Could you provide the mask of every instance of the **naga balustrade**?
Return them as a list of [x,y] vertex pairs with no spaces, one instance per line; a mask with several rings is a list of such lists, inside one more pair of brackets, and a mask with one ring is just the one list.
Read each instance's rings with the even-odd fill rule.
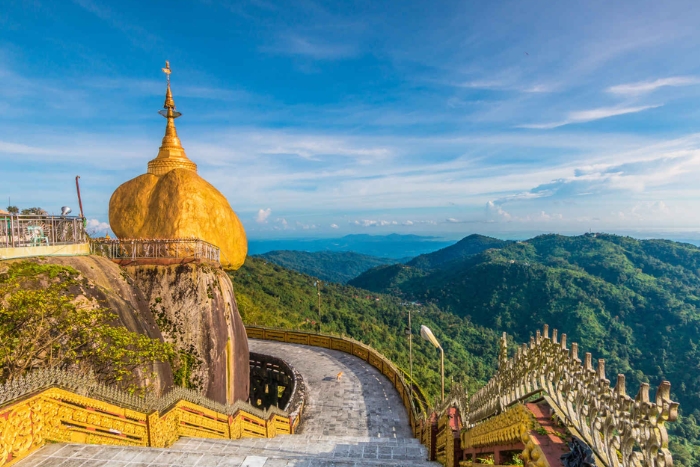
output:
[[[427,438],[431,430],[435,430],[435,422],[451,407],[457,407],[464,424],[461,434],[462,450],[491,446],[523,443],[522,457],[526,465],[549,466],[538,443],[533,443],[531,438],[536,436],[534,426],[545,426],[536,421],[532,411],[540,412],[540,420],[545,421],[537,404],[523,403],[534,400],[543,400],[554,412],[570,433],[579,438],[591,448],[599,465],[610,467],[669,467],[674,464],[668,448],[668,437],[665,423],[677,420],[678,404],[670,399],[670,382],[664,380],[658,387],[654,401],[649,399],[649,384],[642,383],[634,400],[626,394],[624,375],[617,375],[616,387],[610,387],[610,382],[605,375],[605,362],[600,358],[596,369],[592,363],[591,353],[586,353],[583,362],[578,356],[578,345],[574,342],[568,350],[564,333],[559,340],[557,329],[549,336],[549,327],[545,325],[542,333],[538,331],[528,344],[523,344],[512,358],[508,359],[505,332],[500,342],[499,369],[487,384],[469,398],[461,388],[451,392],[445,403],[435,410],[436,418],[419,420],[419,428],[416,432]],[[440,425],[440,431],[435,442],[442,448],[447,441],[445,437],[455,435]],[[459,465],[472,465],[466,462]]]
[[190,259],[215,262],[220,262],[220,249],[216,246],[203,240],[196,238],[159,239],[115,239],[95,238],[90,241],[91,254],[105,256],[114,261],[126,263],[141,260],[186,260]]
[[227,439],[234,439],[250,437],[270,438],[280,434],[292,434],[299,422],[300,408],[294,417],[274,406],[262,411],[242,401],[229,405],[223,405],[209,399],[192,390],[176,387],[161,397],[150,395],[140,397],[97,382],[92,376],[84,376],[62,370],[37,370],[23,377],[0,385],[0,466],[12,465],[48,442],[65,442],[137,446],[168,447],[181,436]]
[[0,214],[0,248],[64,245],[87,243],[87,237],[84,227],[84,218],[76,216],[25,215],[5,214]]

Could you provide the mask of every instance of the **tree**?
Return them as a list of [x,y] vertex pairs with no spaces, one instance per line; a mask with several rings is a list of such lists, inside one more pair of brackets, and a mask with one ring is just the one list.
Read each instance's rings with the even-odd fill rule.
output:
[[21,214],[26,215],[47,215],[47,211],[39,207],[31,207],[33,208],[22,209]]
[[19,208],[16,206],[8,206],[7,209],[8,212],[12,214],[18,214],[19,212]]
[[175,355],[171,345],[131,331],[119,324],[117,315],[84,298],[80,301],[71,290],[79,290],[79,273],[70,267],[22,262],[11,264],[7,272],[0,274],[0,384],[9,379],[15,379],[34,369],[45,368],[58,368],[82,373],[93,372],[100,381],[119,385],[128,390],[136,390],[141,376],[156,362],[171,362]]

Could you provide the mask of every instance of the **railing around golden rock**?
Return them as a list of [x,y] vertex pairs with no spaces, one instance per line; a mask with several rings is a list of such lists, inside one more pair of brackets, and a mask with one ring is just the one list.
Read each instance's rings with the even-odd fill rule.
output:
[[85,218],[74,216],[28,215],[0,214],[0,248],[7,248],[81,244],[87,242],[87,236],[85,232]]
[[216,262],[220,262],[220,249],[216,246],[203,240],[196,238],[159,239],[114,239],[96,238],[90,240],[91,254],[105,256],[113,260],[123,260],[174,259],[192,259]]
[[0,466],[12,465],[48,442],[65,442],[137,446],[168,447],[181,436],[227,439],[234,439],[250,437],[270,438],[280,434],[292,434],[298,424],[299,412],[295,418],[274,406],[264,411],[240,401],[232,405],[222,405],[205,397],[194,391],[177,387],[161,397],[139,397],[99,383],[94,378],[58,370],[39,370],[0,386]]

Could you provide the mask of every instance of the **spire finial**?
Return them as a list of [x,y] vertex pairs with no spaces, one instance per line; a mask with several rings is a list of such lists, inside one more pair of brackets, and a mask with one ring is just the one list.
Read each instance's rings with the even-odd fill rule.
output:
[[170,85],[170,75],[172,71],[169,64],[169,61],[166,61],[166,66],[161,70],[166,74],[167,84],[166,96],[164,106],[165,110],[158,112],[166,118],[176,118],[182,115],[180,113],[175,111],[175,105],[174,100],[172,96]]
[[148,163],[148,173],[159,175],[166,173],[174,168],[185,168],[196,172],[196,164],[190,161],[187,157],[178,137],[174,122],[174,119],[179,117],[182,113],[175,111],[175,105],[170,86],[170,75],[172,71],[168,60],[162,71],[166,74],[167,86],[164,107],[165,108],[158,113],[167,119],[165,134],[157,157]]
[[170,76],[171,72],[172,72],[170,68],[169,61],[166,60],[165,64],[166,62],[165,68],[162,68],[162,70],[166,75],[166,77],[168,85],[169,85],[170,81]]

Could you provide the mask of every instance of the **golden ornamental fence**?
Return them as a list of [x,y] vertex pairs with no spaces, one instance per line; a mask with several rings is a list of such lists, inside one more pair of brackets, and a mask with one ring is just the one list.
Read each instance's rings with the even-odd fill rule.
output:
[[294,417],[275,407],[263,411],[241,401],[231,405],[219,404],[191,390],[177,387],[161,397],[139,397],[99,383],[93,377],[77,375],[59,370],[39,370],[0,386],[0,466],[10,466],[48,442],[69,442],[137,446],[168,447],[182,436],[226,439],[251,438],[270,438],[278,434],[292,434],[299,421],[300,407]]
[[[592,450],[600,464],[609,467],[667,467],[673,465],[668,446],[668,437],[665,423],[677,420],[678,404],[670,399],[670,383],[664,380],[658,387],[654,401],[649,399],[649,385],[643,382],[634,400],[626,394],[624,375],[618,375],[615,387],[610,387],[610,382],[605,375],[605,361],[601,358],[594,369],[591,353],[586,353],[583,362],[578,356],[578,346],[575,342],[567,349],[565,333],[559,339],[557,329],[549,336],[549,327],[545,325],[542,333],[538,331],[528,344],[523,344],[512,358],[508,359],[505,332],[500,343],[499,368],[495,376],[482,388],[470,397],[461,389],[452,393],[445,404],[435,411],[439,416],[450,407],[458,407],[465,426],[461,433],[462,449],[515,442],[519,439],[524,444],[523,459],[537,458],[537,465],[545,465],[546,461],[530,442],[529,422],[525,420],[520,403],[539,394],[566,425],[570,432],[584,441]],[[430,424],[424,422],[420,428],[425,431]],[[438,446],[444,444],[445,439],[437,439]]]
[[196,238],[159,239],[114,239],[96,238],[90,240],[90,246],[91,254],[104,256],[116,261],[159,260],[181,260],[192,259],[216,262],[220,262],[220,249],[216,246],[203,240]]

